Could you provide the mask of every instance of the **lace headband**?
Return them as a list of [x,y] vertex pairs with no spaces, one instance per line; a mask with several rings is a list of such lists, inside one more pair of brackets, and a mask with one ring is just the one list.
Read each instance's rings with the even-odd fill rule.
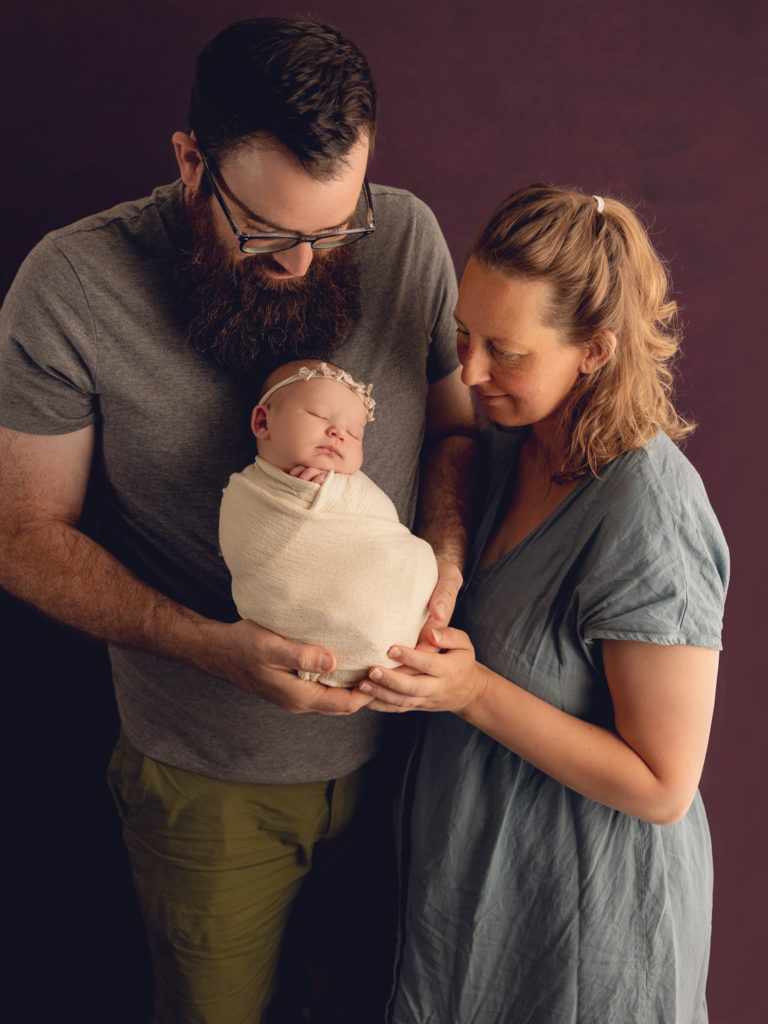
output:
[[302,366],[295,375],[290,376],[271,387],[261,398],[259,404],[265,404],[276,391],[292,383],[310,380],[317,377],[335,380],[343,384],[356,393],[361,399],[366,409],[366,422],[372,422],[374,418],[373,413],[375,406],[375,402],[370,396],[372,385],[365,385],[354,380],[351,375],[342,369],[329,367],[324,361],[313,368]]

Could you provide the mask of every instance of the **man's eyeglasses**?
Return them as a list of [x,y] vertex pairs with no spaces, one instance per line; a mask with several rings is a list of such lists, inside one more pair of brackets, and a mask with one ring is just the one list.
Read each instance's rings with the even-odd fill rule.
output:
[[367,179],[363,181],[362,193],[366,203],[365,227],[342,229],[316,235],[306,236],[290,233],[277,232],[245,233],[238,228],[218,186],[213,172],[203,151],[199,150],[204,170],[216,198],[239,243],[240,251],[248,255],[267,254],[283,251],[292,248],[301,243],[309,243],[313,249],[320,250],[331,249],[350,244],[374,232],[375,224],[372,197]]

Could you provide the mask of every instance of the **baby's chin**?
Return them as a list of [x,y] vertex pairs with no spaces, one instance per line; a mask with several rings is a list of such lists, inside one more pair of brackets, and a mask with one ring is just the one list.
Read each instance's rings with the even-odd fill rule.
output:
[[343,459],[336,455],[319,453],[310,457],[307,461],[302,464],[309,468],[313,468],[325,471],[332,471],[338,474],[350,475],[358,471],[361,467],[361,462],[353,461]]

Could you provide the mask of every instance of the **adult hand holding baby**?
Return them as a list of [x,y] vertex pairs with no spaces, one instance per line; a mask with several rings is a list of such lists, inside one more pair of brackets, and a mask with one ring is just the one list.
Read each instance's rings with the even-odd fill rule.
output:
[[420,642],[416,649],[397,646],[390,649],[387,654],[401,664],[392,670],[380,665],[372,669],[369,679],[360,684],[360,689],[374,698],[370,709],[383,712],[426,711],[447,711],[462,715],[482,697],[488,685],[489,670],[476,661],[474,648],[467,634],[461,630],[450,627],[439,631],[430,629],[428,642]]
[[459,592],[463,582],[463,575],[456,563],[447,559],[437,556],[438,580],[428,605],[429,616],[423,627],[419,636],[419,646],[423,643],[429,643],[432,630],[447,626],[451,619]]
[[[320,672],[332,670],[336,663],[332,653],[322,648],[289,640],[246,619],[231,624],[220,623],[208,620],[202,630],[201,638],[207,654],[203,667],[210,673],[227,680],[293,714],[313,713],[330,716],[344,716],[353,714],[372,701],[373,697],[355,690],[328,687],[319,683],[298,678],[297,671]],[[194,659],[199,666],[203,659]]]

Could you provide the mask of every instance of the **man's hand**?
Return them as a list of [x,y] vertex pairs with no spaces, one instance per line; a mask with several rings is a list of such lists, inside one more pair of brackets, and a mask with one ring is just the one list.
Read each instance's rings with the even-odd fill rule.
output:
[[453,614],[457,597],[463,582],[463,575],[456,564],[445,559],[437,558],[438,580],[429,603],[429,616],[419,636],[419,644],[429,644],[430,633],[434,629],[440,629],[448,625]]
[[248,620],[226,625],[208,620],[201,628],[201,638],[205,652],[204,658],[195,658],[194,662],[206,671],[225,679],[293,714],[314,713],[330,716],[344,716],[353,714],[371,702],[373,698],[357,690],[329,687],[319,683],[300,679],[295,672],[327,672],[335,667],[335,659],[328,650],[288,640]]

